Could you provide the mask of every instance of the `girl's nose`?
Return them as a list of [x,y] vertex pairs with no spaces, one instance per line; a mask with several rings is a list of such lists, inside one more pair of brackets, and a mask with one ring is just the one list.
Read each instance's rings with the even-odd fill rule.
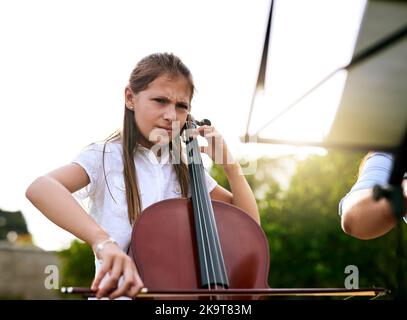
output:
[[164,115],[164,119],[167,120],[172,121],[176,120],[176,110],[174,105],[168,105],[165,111]]

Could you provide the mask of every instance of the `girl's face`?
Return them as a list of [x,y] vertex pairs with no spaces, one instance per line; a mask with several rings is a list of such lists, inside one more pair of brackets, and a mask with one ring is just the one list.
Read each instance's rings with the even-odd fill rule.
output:
[[190,109],[191,91],[190,85],[187,79],[182,76],[174,77],[170,77],[166,74],[158,77],[148,85],[146,89],[134,95],[130,88],[126,87],[125,93],[126,107],[134,111],[135,120],[142,136],[139,143],[145,147],[150,148],[155,144],[162,145],[168,144],[180,131],[184,125]]

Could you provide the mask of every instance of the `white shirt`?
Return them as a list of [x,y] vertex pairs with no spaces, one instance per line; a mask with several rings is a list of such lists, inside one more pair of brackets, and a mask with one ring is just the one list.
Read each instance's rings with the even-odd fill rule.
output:
[[[84,149],[72,162],[76,163],[83,167],[90,179],[90,184],[73,195],[81,201],[88,198],[88,204],[82,203],[89,213],[110,236],[117,241],[122,251],[127,252],[131,238],[132,228],[129,222],[123,172],[122,145],[119,141],[106,143],[105,156],[105,174],[104,176],[102,159],[104,142],[92,144]],[[153,152],[146,148],[139,146],[135,156],[135,165],[140,195],[142,210],[155,203],[162,200],[182,197],[181,189],[173,166],[169,160],[168,147],[159,163]],[[217,186],[216,181],[205,171],[208,190],[210,192]],[[100,264],[96,263],[97,270]],[[108,185],[106,186],[105,175]]]

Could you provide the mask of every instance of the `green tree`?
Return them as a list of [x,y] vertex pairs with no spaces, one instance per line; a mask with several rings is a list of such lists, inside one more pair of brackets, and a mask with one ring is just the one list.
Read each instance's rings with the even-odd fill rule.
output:
[[89,245],[79,240],[73,240],[69,248],[58,252],[61,263],[61,285],[68,287],[73,286],[90,287],[94,277],[95,269],[95,260],[93,252]]
[[14,232],[18,235],[27,235],[29,234],[26,223],[25,219],[21,211],[11,212],[0,209],[0,240],[7,240],[7,236],[9,232]]
[[[288,188],[284,188],[271,172],[283,168],[287,159],[262,159],[257,164],[256,174],[247,177],[257,199],[263,227],[268,238],[270,250],[270,264],[269,283],[271,287],[305,288],[310,287],[344,287],[344,281],[347,276],[344,272],[347,265],[356,265],[359,270],[359,287],[383,287],[394,290],[396,283],[397,258],[396,253],[396,234],[395,230],[378,239],[363,241],[346,235],[341,229],[338,208],[339,201],[350,189],[356,180],[360,161],[364,154],[334,151],[324,156],[315,155],[297,163],[296,169],[291,178]],[[212,173],[216,180],[222,184],[226,179],[222,170],[215,167]]]

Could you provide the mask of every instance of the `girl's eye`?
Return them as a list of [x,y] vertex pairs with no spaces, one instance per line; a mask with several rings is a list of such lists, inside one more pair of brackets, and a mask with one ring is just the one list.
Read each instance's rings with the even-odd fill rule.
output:
[[159,98],[155,98],[154,100],[159,103],[162,104],[164,104],[166,102],[165,99]]
[[183,104],[177,104],[178,107],[183,109],[188,110],[188,106],[187,106]]
[[[153,100],[159,103],[160,104],[165,104],[169,102],[170,101],[164,98],[154,98]],[[178,104],[176,105],[178,109],[179,108],[187,110],[190,108],[188,106],[182,103],[178,103]]]

